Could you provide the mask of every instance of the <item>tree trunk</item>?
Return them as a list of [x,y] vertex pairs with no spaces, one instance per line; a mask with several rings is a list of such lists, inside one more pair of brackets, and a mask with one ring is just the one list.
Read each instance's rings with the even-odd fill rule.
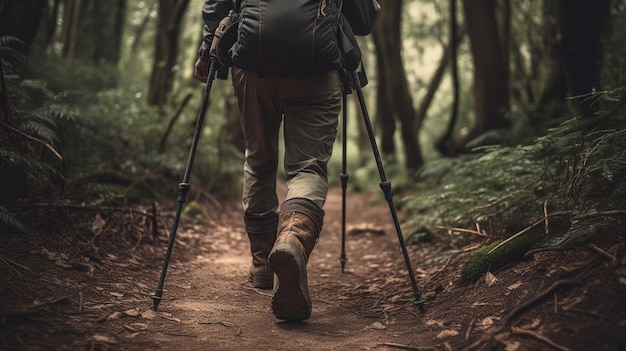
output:
[[105,2],[100,2],[93,7],[94,29],[93,43],[95,43],[93,60],[97,63],[104,63],[116,65],[119,62],[121,49],[123,28],[125,17],[127,0],[110,0]]
[[[403,65],[401,53],[402,49],[402,43],[400,33],[400,29],[402,9],[402,1],[390,0],[381,2],[382,7],[373,34],[377,54],[379,73],[378,71],[379,84],[378,89],[382,90],[384,95],[379,97],[379,105],[381,109],[387,108],[387,118],[379,122],[387,124],[394,124],[396,117],[402,125],[401,132],[405,157],[405,167],[409,172],[413,172],[423,165],[423,161],[416,131],[415,113],[411,96]],[[385,140],[384,144],[389,147],[393,140]]]
[[[610,19],[610,0],[558,0],[562,52],[561,56],[567,82],[569,96],[579,96],[591,93],[594,88],[599,89],[600,64],[601,60],[600,41],[600,36],[604,28],[605,23]],[[575,101],[577,112],[585,116],[591,116],[595,113],[592,99],[579,99]]]
[[40,23],[40,19],[47,5],[47,0],[21,0],[19,1],[0,1],[0,5],[3,5],[0,12],[0,36],[11,36],[16,38],[23,42],[24,46],[24,52],[28,53],[38,31]]
[[66,0],[64,5],[63,22],[63,43],[62,56],[68,59],[71,59],[75,57],[80,28],[80,23],[84,16],[84,11],[83,0]]
[[[545,119],[546,115],[556,117],[560,116],[567,89],[563,67],[560,56],[560,47],[561,45],[558,24],[558,3],[553,1],[544,0],[542,8],[542,16],[543,20],[542,29],[543,36],[539,50],[542,54],[534,56],[538,57],[533,60],[533,67],[538,66],[533,71],[529,79],[536,82],[534,89],[527,89],[527,94],[531,99],[527,100],[529,106],[533,106],[536,113],[530,115],[529,123],[532,125],[537,125]],[[523,54],[518,52],[516,56],[516,62],[523,58],[519,57]]]
[[470,132],[456,144],[458,149],[463,149],[466,143],[489,130],[510,127],[505,115],[508,106],[508,64],[504,55],[505,49],[502,39],[507,33],[500,33],[498,23],[496,19],[496,0],[464,0],[464,11],[474,65],[474,89],[475,123]]
[[147,99],[148,104],[161,106],[165,103],[167,96],[171,90],[174,75],[173,68],[176,64],[177,59],[179,35],[182,17],[189,3],[189,0],[160,0],[159,5],[159,21],[157,30],[155,54]]
[[45,56],[48,48],[52,45],[57,28],[58,16],[61,5],[64,0],[54,0],[50,7],[47,1],[41,15],[39,28],[40,28],[34,40],[32,47],[32,51],[35,56],[41,57]]
[[92,0],[66,0],[64,9],[63,50],[63,56],[69,59],[78,59],[97,64],[107,64],[116,65],[119,61],[122,42],[122,31],[124,23],[127,0],[117,0],[97,2]]

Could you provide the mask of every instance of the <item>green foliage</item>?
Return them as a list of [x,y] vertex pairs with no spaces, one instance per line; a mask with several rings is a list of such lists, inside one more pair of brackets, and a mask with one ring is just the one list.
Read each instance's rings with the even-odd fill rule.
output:
[[[110,67],[96,67],[76,61],[71,63],[52,59],[42,62],[31,61],[24,77],[10,76],[8,88],[10,101],[17,108],[11,114],[11,128],[0,128],[3,137],[0,145],[0,178],[12,184],[4,189],[14,189],[11,200],[34,198],[64,198],[91,204],[123,205],[130,203],[143,203],[160,199],[165,191],[175,201],[176,184],[182,177],[186,165],[200,97],[202,92],[200,83],[195,85],[196,91],[176,122],[168,138],[164,140],[164,133],[171,121],[169,117],[178,106],[174,104],[158,108],[147,106],[143,99],[142,88],[129,77],[124,77],[131,83],[121,88],[109,88],[115,84],[117,73]],[[211,104],[197,153],[192,174],[193,191],[216,190],[223,194],[240,188],[242,154],[227,145],[215,147],[220,137],[220,104]],[[220,102],[220,91],[216,91],[214,101]],[[13,218],[7,211],[2,218]],[[23,180],[19,187],[14,179]],[[166,147],[160,149],[162,141]]]
[[27,233],[29,230],[23,223],[18,220],[4,208],[0,207],[0,231],[6,233],[13,232],[11,231],[16,231],[20,233]]
[[25,60],[25,56],[19,49],[23,44],[20,40],[14,37],[8,36],[0,36],[0,63],[5,74],[12,74],[23,64]]
[[[488,270],[496,270],[520,258],[538,242],[563,242],[578,236],[572,229],[573,216],[594,211],[605,211],[626,208],[626,124],[622,116],[624,112],[622,92],[624,88],[596,93],[581,98],[592,99],[612,113],[601,113],[595,118],[569,118],[529,144],[510,147],[492,146],[478,148],[471,154],[454,159],[445,159],[428,163],[421,173],[421,181],[417,186],[425,191],[418,196],[404,198],[402,204],[412,214],[405,225],[417,228],[480,228],[489,236],[484,246],[472,253],[462,269],[461,282],[473,282]],[[408,239],[423,240],[424,229],[415,229]],[[501,241],[523,231],[524,232],[492,251]],[[549,220],[544,222],[546,214]]]
[[[626,138],[623,119],[618,114],[586,119],[574,118],[566,120],[530,144],[511,147],[492,146],[475,149],[473,153],[454,160],[445,159],[427,164],[421,174],[422,178],[417,187],[427,189],[420,196],[404,198],[403,203],[412,214],[407,226],[434,226],[473,228],[478,224],[492,239],[505,238],[516,233],[544,217],[546,213],[552,216],[556,213],[567,218],[585,211],[618,208],[625,206],[626,186]],[[616,96],[616,91],[593,94],[596,99],[605,99],[602,95]]]

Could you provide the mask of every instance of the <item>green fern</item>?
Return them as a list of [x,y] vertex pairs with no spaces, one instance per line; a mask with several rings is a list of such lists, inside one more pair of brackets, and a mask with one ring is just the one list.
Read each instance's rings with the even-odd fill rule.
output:
[[45,174],[57,176],[60,175],[57,169],[56,169],[46,162],[42,162],[18,152],[6,148],[0,145],[0,159],[3,163],[5,165],[24,168],[26,173],[31,175],[33,177],[37,177]]
[[0,36],[0,63],[2,66],[2,68],[6,74],[10,74],[15,73],[18,69],[25,61],[25,55],[16,48],[23,46],[23,42],[16,38],[11,36]]
[[625,124],[619,116],[602,116],[592,119],[573,118],[565,121],[529,145],[510,147],[493,146],[476,149],[474,154],[464,156],[464,162],[441,160],[432,164],[427,164],[422,173],[425,191],[422,195],[401,199],[412,214],[406,225],[415,227],[424,226],[474,227],[477,223],[494,238],[507,237],[526,227],[544,216],[544,205],[550,213],[558,210],[561,215],[571,216],[584,211],[624,205],[626,170],[626,137]]
[[9,232],[12,230],[16,230],[20,233],[28,233],[29,229],[22,223],[4,209],[0,207],[0,228],[4,228],[3,232],[4,231]]

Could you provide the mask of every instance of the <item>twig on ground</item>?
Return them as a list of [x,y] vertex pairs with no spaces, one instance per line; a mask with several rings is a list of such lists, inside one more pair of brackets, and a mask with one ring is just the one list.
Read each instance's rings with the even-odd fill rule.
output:
[[563,309],[563,311],[570,312],[579,313],[598,318],[606,321],[610,321],[611,319],[608,317],[594,312],[588,311],[583,310],[575,308],[566,308],[568,309]]
[[61,303],[63,303],[70,300],[70,296],[62,296],[50,300],[45,302],[37,303],[27,307],[30,308],[36,308],[40,307],[49,306]]
[[82,291],[80,292],[79,293],[79,304],[78,313],[82,313],[83,308],[84,298]]
[[551,285],[551,286],[531,299],[525,303],[518,306],[510,312],[507,316],[504,321],[505,326],[509,325],[519,314],[530,307],[539,302],[551,294],[559,288],[563,286],[573,286],[582,285],[582,283],[577,281],[565,280],[560,280]]
[[549,224],[548,205],[549,201],[551,200],[554,194],[555,193],[551,193],[548,197],[544,203],[543,207],[543,211],[545,220],[544,224],[545,234],[548,235],[549,233]]
[[607,216],[622,215],[626,215],[626,210],[610,210],[606,211],[593,211],[586,213],[574,216],[573,218],[574,220],[583,219],[599,216]]
[[465,341],[468,341],[476,319],[474,317],[470,322],[469,324],[466,332],[464,338]]
[[487,234],[483,231],[474,230],[461,228],[453,227],[438,226],[435,228],[439,229],[443,229],[446,230],[450,232],[457,232],[473,234],[485,237],[487,237]]
[[390,343],[386,342],[379,345],[395,348],[398,348],[413,351],[427,351],[436,350],[435,348],[431,347],[418,347],[407,345],[395,343]]
[[20,277],[23,275],[14,267],[12,266],[16,266],[23,269],[28,271],[33,274],[35,274],[31,268],[22,265],[6,257],[7,256],[0,255],[0,261],[2,262],[9,268],[16,272],[16,274]]
[[224,326],[230,328],[237,328],[237,332],[236,332],[235,336],[238,336],[242,334],[242,330],[241,327],[233,323],[221,321],[211,321],[207,322],[198,322],[198,324],[205,324],[212,325],[216,324]]
[[603,256],[609,259],[611,266],[614,267],[618,264],[618,260],[617,257],[595,245],[593,243],[589,243],[588,246]]
[[569,351],[569,348],[560,345],[551,340],[545,336],[538,333],[534,331],[529,330],[513,326],[511,328],[511,332],[515,334],[519,334],[533,337],[549,345],[558,350],[565,351]]

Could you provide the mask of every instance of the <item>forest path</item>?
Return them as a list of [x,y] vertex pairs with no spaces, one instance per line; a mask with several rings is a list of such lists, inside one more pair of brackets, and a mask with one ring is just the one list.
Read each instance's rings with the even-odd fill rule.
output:
[[410,282],[387,204],[371,205],[367,194],[349,194],[347,200],[347,214],[348,236],[346,241],[347,263],[343,274],[339,259],[341,251],[341,189],[331,189],[325,208],[326,214],[324,227],[319,242],[311,256],[308,266],[309,287],[313,304],[312,317],[304,322],[292,323],[276,320],[270,310],[271,290],[253,289],[247,281],[247,271],[250,261],[248,244],[242,225],[209,228],[196,247],[202,252],[193,257],[183,254],[170,270],[166,283],[167,289],[159,308],[159,316],[150,321],[149,328],[135,339],[136,349],[169,350],[386,350],[403,345],[423,350],[434,349],[437,340],[424,324],[424,318],[413,304]]
[[[73,207],[69,205],[50,206],[25,214],[46,217],[46,226],[31,235],[4,235],[0,247],[0,350],[91,350],[114,351],[173,350],[177,351],[206,350],[407,350],[412,351],[487,350],[592,350],[615,351],[626,349],[626,256],[624,218],[595,218],[577,223],[580,230],[594,229],[593,243],[551,248],[536,252],[478,279],[474,284],[459,284],[459,275],[468,253],[478,248],[485,237],[452,232],[434,237],[432,242],[408,245],[419,289],[426,300],[426,313],[419,313],[387,202],[371,202],[371,193],[348,193],[347,204],[346,272],[341,273],[341,188],[331,188],[328,196],[324,229],[308,264],[309,287],[313,303],[312,317],[305,322],[289,323],[276,320],[270,311],[271,291],[252,288],[246,277],[251,258],[238,204],[230,202],[206,201],[204,207],[212,222],[182,217],[158,312],[152,311],[152,298],[160,275],[172,219],[171,211],[155,216],[147,209]],[[154,221],[158,221],[159,234],[151,238]]]

